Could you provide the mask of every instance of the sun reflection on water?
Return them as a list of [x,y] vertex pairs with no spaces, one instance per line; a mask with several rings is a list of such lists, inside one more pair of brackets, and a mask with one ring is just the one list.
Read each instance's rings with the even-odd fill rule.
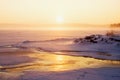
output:
[[60,62],[64,62],[65,60],[64,56],[60,55],[58,55],[54,58],[56,58],[56,61]]
[[36,60],[34,62],[30,63],[25,63],[21,65],[18,66],[17,64],[18,67],[13,67],[15,68],[6,69],[9,71],[19,71],[32,70],[47,71],[61,71],[72,70],[86,68],[101,67],[102,65],[102,67],[106,65],[108,66],[108,64],[110,68],[111,64],[113,67],[113,64],[116,64],[108,61],[95,59],[93,58],[87,58],[83,57],[69,56],[65,55],[53,54],[46,52],[42,52],[40,53],[35,54],[37,53],[35,53],[27,55],[32,58],[36,58]]

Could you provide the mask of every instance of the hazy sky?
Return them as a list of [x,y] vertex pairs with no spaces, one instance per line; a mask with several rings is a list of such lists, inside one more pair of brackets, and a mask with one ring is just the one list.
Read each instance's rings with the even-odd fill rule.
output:
[[120,21],[120,0],[0,0],[0,23],[4,23],[22,24],[38,24],[55,23],[79,23],[96,24],[108,24]]

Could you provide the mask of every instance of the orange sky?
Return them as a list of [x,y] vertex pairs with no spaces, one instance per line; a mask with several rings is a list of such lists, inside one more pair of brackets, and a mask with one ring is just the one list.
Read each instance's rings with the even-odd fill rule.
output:
[[[0,0],[0,23],[3,24],[26,24],[31,25],[36,24],[34,25],[45,24],[59,24],[68,23],[91,24],[105,24],[116,23],[120,21],[120,0]],[[1,26],[0,24],[0,29],[3,28],[2,24]],[[8,25],[7,27],[3,26],[6,28],[10,28]],[[20,27],[23,28],[25,27]],[[35,28],[34,26],[33,28]],[[42,28],[41,26],[40,28]]]

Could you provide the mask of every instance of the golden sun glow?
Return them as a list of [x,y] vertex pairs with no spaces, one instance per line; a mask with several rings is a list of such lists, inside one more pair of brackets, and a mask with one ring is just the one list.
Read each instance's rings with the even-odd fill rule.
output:
[[[116,23],[120,21],[120,0],[73,0],[75,1],[71,0],[0,0],[0,22],[0,29],[9,29],[28,30],[39,29],[44,30],[51,28],[49,26],[49,24],[57,24],[60,26],[56,26],[53,27],[58,29],[56,30],[63,30],[72,28],[73,29],[75,28],[74,24],[86,24],[101,25],[105,25],[113,23]],[[63,26],[66,22],[68,24],[72,27],[66,28],[66,24],[64,27],[60,25],[58,24],[63,24]],[[80,28],[79,25],[77,30]],[[45,27],[43,27],[44,25],[42,24],[45,24]],[[19,28],[17,27],[20,26]]]
[[60,26],[58,26],[56,27],[50,29],[52,30],[60,31],[67,30],[67,28]]
[[56,19],[56,24],[58,24],[50,29],[51,30],[58,30],[56,31],[66,30],[68,28],[65,28],[67,27],[60,25],[64,23],[64,19],[63,16],[57,16]]
[[62,16],[57,16],[56,18],[56,22],[59,23],[63,23],[64,19]]

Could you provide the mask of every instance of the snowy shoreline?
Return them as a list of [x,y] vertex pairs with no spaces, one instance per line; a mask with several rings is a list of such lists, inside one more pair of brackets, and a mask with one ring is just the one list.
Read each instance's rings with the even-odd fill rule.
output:
[[20,51],[37,52],[42,52],[40,51],[47,52],[52,52],[56,53],[57,52],[61,52],[62,54],[71,55],[83,56],[96,58],[100,59],[115,60],[120,60],[120,36],[118,35],[109,36],[105,35],[89,35],[91,36],[86,36],[83,38],[76,38],[72,39],[64,38],[51,40],[41,41],[28,41],[30,40],[25,41],[15,44],[10,45],[0,46],[0,52],[9,52]]

